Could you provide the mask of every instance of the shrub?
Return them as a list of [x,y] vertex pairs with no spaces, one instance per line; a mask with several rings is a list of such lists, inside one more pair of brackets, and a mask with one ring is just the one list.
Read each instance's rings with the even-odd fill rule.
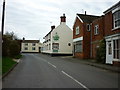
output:
[[102,39],[99,45],[99,49],[98,47],[96,53],[96,58],[97,62],[101,63],[105,63],[106,55],[106,43],[104,38],[103,41]]

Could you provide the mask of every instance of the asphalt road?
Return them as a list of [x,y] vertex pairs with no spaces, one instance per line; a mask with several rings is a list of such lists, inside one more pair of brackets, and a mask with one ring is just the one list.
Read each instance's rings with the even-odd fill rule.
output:
[[10,74],[3,79],[3,88],[84,88],[87,90],[88,90],[91,88],[118,88],[118,73],[109,72],[109,71],[98,68],[80,63],[80,61],[78,60],[72,61],[74,60],[70,60],[66,57],[52,57],[48,55],[38,54],[24,54],[24,56],[19,63]]

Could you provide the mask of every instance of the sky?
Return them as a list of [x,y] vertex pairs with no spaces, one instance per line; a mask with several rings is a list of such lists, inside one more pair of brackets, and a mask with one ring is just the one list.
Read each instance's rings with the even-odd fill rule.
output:
[[[5,26],[4,33],[9,32],[14,32],[21,40],[24,36],[26,40],[39,40],[42,42],[44,41],[43,37],[51,30],[51,26],[54,25],[57,27],[60,23],[60,16],[62,16],[64,12],[66,16],[66,24],[72,29],[76,16],[77,13],[84,14],[85,10],[86,11],[88,15],[95,15],[99,16],[103,15],[103,12],[118,2],[118,0],[6,0],[5,20]],[[0,25],[1,27],[2,13],[3,0],[0,0]]]

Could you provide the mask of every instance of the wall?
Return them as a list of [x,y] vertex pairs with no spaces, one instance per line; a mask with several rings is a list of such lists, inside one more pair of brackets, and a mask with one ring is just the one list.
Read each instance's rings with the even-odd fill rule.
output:
[[110,13],[105,14],[105,36],[112,35],[113,34],[120,33],[120,28],[115,30],[111,30],[113,29],[113,19],[112,12],[108,12]]
[[[96,51],[98,47],[99,49],[99,44],[102,39],[104,39],[104,32],[105,34],[104,29],[104,16],[101,16],[101,17],[97,19],[92,22],[92,54],[91,58],[96,58]],[[98,35],[94,35],[94,29],[95,25],[99,25],[99,34]]]
[[[23,45],[26,43],[22,43],[21,48],[21,52],[39,52],[39,43],[36,43],[36,46],[32,46],[32,43],[28,43],[28,46]],[[28,47],[28,50],[24,50],[24,47]],[[32,47],[35,47],[36,49],[37,50],[32,50]]]
[[[64,23],[62,23],[52,31],[51,37],[52,39],[51,38],[53,44],[54,43],[59,43],[59,47],[58,54],[72,54],[73,48],[73,43],[72,45],[73,41],[72,37],[73,39],[73,33],[71,29]],[[57,41],[53,40],[52,36],[53,37],[54,36],[57,31],[58,37],[59,35],[59,40]],[[68,46],[68,43],[72,44],[70,45],[72,46]]]

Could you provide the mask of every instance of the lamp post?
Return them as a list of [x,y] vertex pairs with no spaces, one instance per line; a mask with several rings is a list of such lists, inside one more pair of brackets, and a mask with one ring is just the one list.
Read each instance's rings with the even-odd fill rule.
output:
[[3,37],[4,29],[4,25],[5,13],[5,0],[3,1],[3,5],[2,16],[2,23],[1,27],[2,31],[2,35]]

